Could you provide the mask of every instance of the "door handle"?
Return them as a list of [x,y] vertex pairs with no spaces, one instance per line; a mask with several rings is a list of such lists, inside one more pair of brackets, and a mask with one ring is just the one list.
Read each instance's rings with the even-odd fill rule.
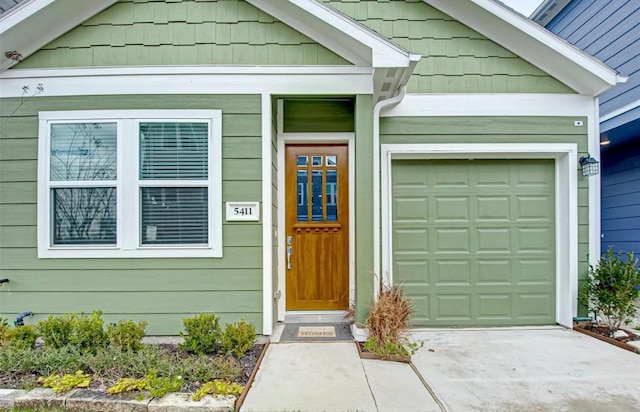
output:
[[292,248],[293,247],[289,246],[287,248],[287,270],[291,270],[291,260]]

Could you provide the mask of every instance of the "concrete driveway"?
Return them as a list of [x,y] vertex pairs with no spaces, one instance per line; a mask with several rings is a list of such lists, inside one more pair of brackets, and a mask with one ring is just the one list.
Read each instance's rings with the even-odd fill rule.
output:
[[424,347],[411,359],[442,404],[450,411],[640,411],[640,356],[576,332],[560,328],[538,328],[522,329],[501,328],[478,330],[429,330],[412,332],[413,338],[424,342]]

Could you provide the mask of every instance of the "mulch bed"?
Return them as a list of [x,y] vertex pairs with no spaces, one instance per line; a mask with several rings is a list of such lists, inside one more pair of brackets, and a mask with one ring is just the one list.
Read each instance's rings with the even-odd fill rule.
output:
[[628,329],[620,329],[627,333],[628,337],[613,338],[614,332],[610,328],[604,325],[579,323],[575,325],[573,329],[579,332],[595,338],[602,341],[612,344],[626,350],[636,353],[638,353],[638,349],[632,345],[628,345],[627,342],[634,341],[640,341],[640,332],[635,332]]

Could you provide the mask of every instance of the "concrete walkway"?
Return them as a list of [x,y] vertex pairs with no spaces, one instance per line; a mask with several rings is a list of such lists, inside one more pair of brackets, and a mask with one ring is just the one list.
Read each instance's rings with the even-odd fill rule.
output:
[[[495,328],[481,330],[461,329],[414,331],[413,339],[424,342],[424,346],[412,359],[419,375],[407,364],[359,359],[354,343],[275,343],[270,346],[241,411],[491,411],[621,411],[640,411],[640,356],[571,330],[560,328]],[[435,401],[427,387],[441,403]],[[419,379],[424,378],[426,386]]]
[[498,328],[481,330],[430,330],[413,333],[414,338],[425,342],[424,347],[411,359],[448,411],[574,411],[578,412],[615,411],[640,411],[640,356],[571,330],[561,328],[543,329],[539,328],[523,329]]
[[241,411],[358,411],[362,412],[385,411],[441,411],[410,365],[406,364],[368,360],[361,360],[353,342],[347,343],[273,343],[268,349]]

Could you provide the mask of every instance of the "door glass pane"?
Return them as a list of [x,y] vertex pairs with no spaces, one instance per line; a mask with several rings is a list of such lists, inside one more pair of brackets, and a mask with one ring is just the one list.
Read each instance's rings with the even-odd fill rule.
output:
[[327,216],[326,220],[332,222],[337,221],[337,203],[338,199],[337,194],[337,170],[328,170],[326,177],[326,198]]
[[298,170],[297,173],[297,221],[302,222],[308,222],[308,174],[307,170]]
[[117,128],[116,123],[65,123],[65,124],[51,124],[50,171],[52,181],[78,181],[101,180],[112,180],[116,178],[117,162]]
[[141,218],[142,222],[141,231],[142,244],[174,244],[178,245],[193,244],[208,244],[208,189],[204,187],[143,187],[140,194],[141,198]]
[[308,156],[297,156],[297,165],[300,166],[307,166],[308,164]]
[[323,187],[323,172],[319,170],[313,170],[312,173],[312,221],[323,221],[323,201],[322,197]]
[[312,156],[312,166],[322,166],[322,160],[323,156]]
[[333,155],[329,155],[327,156],[326,157],[326,165],[329,166],[337,166],[337,156]]
[[52,240],[54,245],[116,245],[116,189],[108,187],[93,187],[91,188],[60,188],[52,189],[52,199],[54,211],[53,222],[53,236]]

